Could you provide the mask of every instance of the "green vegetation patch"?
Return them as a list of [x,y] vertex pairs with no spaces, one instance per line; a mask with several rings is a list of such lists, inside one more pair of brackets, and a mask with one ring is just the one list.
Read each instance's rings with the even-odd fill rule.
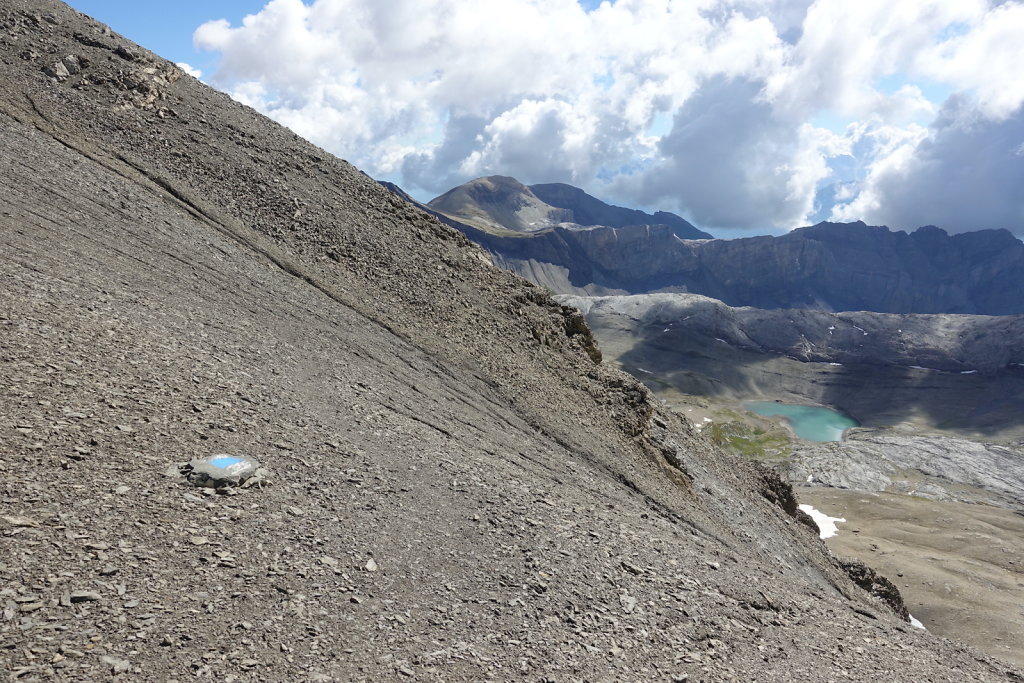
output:
[[714,422],[705,427],[705,434],[717,445],[725,450],[742,456],[770,462],[786,461],[792,454],[792,440],[785,431],[777,429],[767,429],[757,426],[753,426],[741,421],[729,421],[725,422]]

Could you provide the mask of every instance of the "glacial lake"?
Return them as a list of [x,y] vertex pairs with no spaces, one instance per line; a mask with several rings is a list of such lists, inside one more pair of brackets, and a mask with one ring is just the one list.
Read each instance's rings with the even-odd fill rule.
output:
[[858,426],[858,422],[843,414],[827,408],[779,403],[772,401],[755,401],[744,403],[744,407],[762,416],[781,416],[787,419],[798,437],[816,442],[841,441],[843,432],[847,429]]

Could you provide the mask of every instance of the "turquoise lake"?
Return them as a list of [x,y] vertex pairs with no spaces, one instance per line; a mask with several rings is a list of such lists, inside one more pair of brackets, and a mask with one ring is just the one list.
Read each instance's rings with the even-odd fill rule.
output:
[[744,407],[762,416],[781,416],[787,418],[797,436],[801,438],[817,442],[840,441],[843,433],[847,429],[858,426],[858,422],[839,412],[821,407],[786,404],[768,401],[745,402]]

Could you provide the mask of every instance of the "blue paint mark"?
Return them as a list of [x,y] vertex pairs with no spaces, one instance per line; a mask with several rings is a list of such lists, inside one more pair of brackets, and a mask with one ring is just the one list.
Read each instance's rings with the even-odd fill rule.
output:
[[210,464],[216,467],[224,469],[236,464],[243,462],[243,458],[225,456],[223,457],[217,457],[210,461]]

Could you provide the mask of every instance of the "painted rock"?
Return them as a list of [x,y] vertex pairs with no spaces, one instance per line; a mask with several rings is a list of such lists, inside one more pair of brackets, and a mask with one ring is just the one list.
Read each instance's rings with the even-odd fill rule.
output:
[[241,485],[247,480],[255,475],[260,467],[259,462],[252,457],[226,454],[216,454],[190,461],[184,469],[186,479],[195,486],[214,488],[218,488]]

